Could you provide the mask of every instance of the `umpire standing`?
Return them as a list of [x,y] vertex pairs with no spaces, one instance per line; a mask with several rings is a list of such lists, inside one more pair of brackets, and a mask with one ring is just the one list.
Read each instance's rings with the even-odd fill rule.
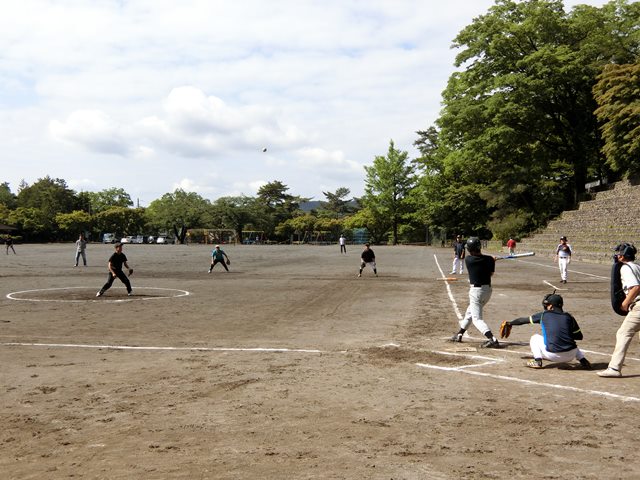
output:
[[127,276],[123,271],[122,266],[128,269],[129,276],[133,273],[133,269],[128,266],[126,255],[122,251],[122,243],[117,243],[114,245],[115,251],[109,259],[108,265],[109,273],[108,279],[104,286],[96,293],[96,297],[102,296],[112,285],[115,278],[119,278],[125,286],[127,290],[128,296],[132,296],[132,288],[129,280]]
[[481,243],[478,237],[470,237],[466,243],[466,247],[469,253],[465,259],[470,282],[469,299],[469,305],[464,316],[459,322],[460,328],[459,332],[450,339],[452,342],[461,342],[464,334],[472,323],[487,339],[481,346],[483,348],[499,348],[499,343],[482,317],[483,317],[483,308],[488,302],[492,295],[491,278],[495,271],[495,257],[481,254]]

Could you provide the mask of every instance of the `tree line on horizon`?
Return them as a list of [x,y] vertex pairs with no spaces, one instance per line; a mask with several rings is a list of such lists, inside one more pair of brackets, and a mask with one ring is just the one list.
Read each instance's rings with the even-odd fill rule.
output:
[[17,226],[27,239],[37,241],[70,238],[80,231],[134,234],[148,229],[173,231],[179,241],[184,240],[188,228],[232,228],[241,239],[243,230],[261,230],[274,242],[309,232],[326,232],[330,239],[356,228],[365,228],[373,242],[424,242],[434,230],[503,240],[521,237],[542,227],[561,211],[574,208],[585,195],[587,182],[605,184],[634,175],[640,168],[640,2],[614,0],[599,8],[580,4],[567,13],[561,0],[496,0],[492,7],[461,30],[452,43],[459,51],[454,64],[459,70],[452,74],[442,95],[442,109],[434,124],[416,132],[419,157],[412,159],[391,140],[386,154],[375,157],[371,165],[365,167],[364,196],[352,199],[348,188],[327,192],[318,209],[304,213],[299,205],[309,200],[289,193],[289,187],[276,179],[260,188],[256,196],[221,197],[213,201],[180,189],[151,202],[147,208],[134,208],[130,196],[118,187],[96,192],[73,192],[62,179],[43,178],[31,185],[23,183],[15,195],[7,183],[0,184],[0,222]]

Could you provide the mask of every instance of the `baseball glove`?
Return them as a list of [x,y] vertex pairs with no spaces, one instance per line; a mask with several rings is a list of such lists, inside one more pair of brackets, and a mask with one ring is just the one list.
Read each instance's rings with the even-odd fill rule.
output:
[[230,259],[227,259],[226,264],[229,265],[231,264]]
[[500,337],[501,338],[508,338],[510,335],[512,329],[512,325],[507,321],[503,321],[500,326],[500,331],[499,329]]
[[131,276],[133,274],[134,270],[131,268],[129,268],[128,272],[128,276]]

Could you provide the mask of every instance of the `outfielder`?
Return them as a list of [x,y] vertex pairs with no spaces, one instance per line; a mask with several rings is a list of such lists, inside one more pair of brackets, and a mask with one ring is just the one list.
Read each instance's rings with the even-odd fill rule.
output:
[[466,243],[466,247],[469,253],[465,259],[470,282],[469,299],[469,305],[462,320],[459,321],[460,331],[449,340],[455,342],[461,342],[464,334],[472,323],[487,339],[481,346],[483,348],[499,348],[499,342],[493,335],[489,327],[483,319],[483,308],[492,296],[491,278],[495,271],[495,257],[481,254],[481,241],[476,237],[470,237]]
[[637,250],[632,244],[624,243],[616,246],[614,258],[619,265],[619,268],[612,270],[619,275],[624,296],[616,310],[627,314],[616,334],[616,345],[607,369],[599,372],[598,375],[602,377],[621,377],[621,371],[627,351],[635,334],[640,331],[640,306],[638,302],[640,298],[640,266],[634,262]]
[[369,243],[365,243],[363,252],[361,254],[361,262],[358,277],[361,277],[363,269],[368,265],[372,270],[377,278],[377,269],[375,259],[375,254],[371,248]]
[[558,262],[558,264],[561,276],[561,283],[567,283],[567,269],[569,264],[571,260],[572,250],[571,246],[567,242],[567,237],[563,235],[560,239],[560,244],[557,246],[555,255],[554,260]]
[[[222,264],[226,271],[229,272],[227,265],[230,265],[230,260],[226,253],[221,249],[219,245],[215,245],[215,248],[212,250],[211,257],[212,255],[211,262],[208,273],[211,273],[215,265],[218,263]],[[224,261],[226,256],[226,262]]]
[[133,296],[132,289],[129,279],[122,269],[123,265],[128,271],[129,275],[133,274],[133,269],[128,266],[126,255],[122,251],[122,243],[117,243],[114,245],[115,251],[109,259],[108,265],[109,273],[108,279],[104,286],[96,293],[96,297],[102,296],[112,285],[116,277],[120,279],[127,289],[128,296]]
[[546,359],[552,362],[567,363],[577,358],[583,368],[590,369],[591,365],[574,341],[583,339],[582,333],[574,317],[570,314],[563,311],[563,297],[554,293],[545,296],[542,303],[544,311],[532,315],[528,317],[520,317],[510,321],[506,321],[501,324],[500,331],[501,338],[509,338],[512,326],[528,324],[541,324],[542,334],[534,334],[530,340],[530,346],[534,359],[526,363],[527,367],[538,369],[543,367],[542,360]]

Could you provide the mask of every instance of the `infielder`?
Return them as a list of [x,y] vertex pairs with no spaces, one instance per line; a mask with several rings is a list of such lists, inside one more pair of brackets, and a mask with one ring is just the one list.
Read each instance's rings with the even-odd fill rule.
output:
[[109,273],[108,279],[104,286],[96,293],[96,297],[102,296],[112,285],[115,278],[119,278],[125,286],[127,290],[128,296],[133,296],[132,289],[129,279],[123,271],[122,267],[124,266],[128,271],[129,276],[133,273],[133,269],[128,266],[126,255],[122,251],[122,244],[117,242],[114,246],[115,251],[109,259],[108,265]]
[[375,259],[375,254],[371,248],[369,243],[365,243],[363,252],[361,254],[361,262],[358,277],[361,277],[363,269],[368,265],[372,270],[377,278],[377,271]]
[[572,250],[571,246],[567,242],[567,237],[563,235],[560,239],[560,244],[557,246],[555,255],[554,260],[558,262],[558,264],[561,276],[561,282],[567,284],[567,269],[569,264],[571,260]]
[[542,360],[545,359],[554,362],[567,363],[577,358],[583,368],[590,369],[591,365],[574,341],[583,339],[583,335],[577,322],[571,314],[563,311],[563,297],[554,293],[545,296],[542,303],[544,311],[532,315],[528,317],[520,317],[510,321],[503,322],[500,329],[501,338],[509,338],[512,326],[528,324],[541,324],[542,334],[534,334],[530,340],[530,346],[534,359],[526,363],[527,367],[538,369],[543,367]]
[[[212,250],[211,257],[212,255],[211,262],[208,273],[211,273],[215,265],[219,263],[222,264],[226,271],[228,272],[229,270],[227,266],[230,264],[230,260],[226,253],[221,249],[219,245],[215,245],[215,248]],[[226,262],[224,261],[226,256]]]
[[456,274],[457,270],[459,274],[463,274],[464,270],[465,244],[463,243],[461,235],[457,235],[455,240],[453,244],[454,253],[453,258],[452,270],[449,274]]
[[607,369],[599,372],[598,375],[602,377],[621,377],[621,371],[627,351],[636,333],[640,331],[640,306],[638,302],[640,298],[640,266],[634,262],[637,250],[632,244],[624,243],[617,246],[615,252],[615,259],[618,263],[622,264],[618,271],[620,276],[624,297],[618,310],[627,313],[616,335],[616,345]]
[[466,247],[469,253],[466,257],[465,261],[469,277],[470,286],[469,295],[469,305],[462,320],[459,321],[460,331],[449,340],[455,342],[461,342],[464,334],[472,323],[487,339],[481,346],[483,348],[499,348],[499,342],[493,335],[489,327],[483,319],[483,308],[488,302],[492,295],[491,278],[495,271],[495,257],[481,254],[481,243],[478,237],[470,237],[466,243]]

